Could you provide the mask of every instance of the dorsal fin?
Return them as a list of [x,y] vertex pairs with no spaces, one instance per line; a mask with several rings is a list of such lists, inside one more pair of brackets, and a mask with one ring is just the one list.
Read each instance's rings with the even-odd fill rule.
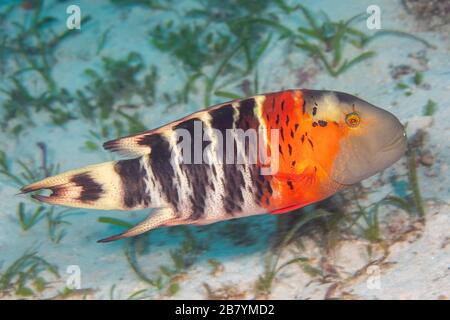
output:
[[152,140],[152,136],[163,133],[167,130],[171,130],[175,126],[191,119],[197,118],[201,119],[208,115],[212,111],[230,103],[230,101],[222,104],[216,105],[203,110],[201,110],[185,117],[167,124],[158,128],[131,135],[113,140],[108,141],[103,144],[104,149],[110,151],[119,153],[126,156],[142,156],[151,152],[150,141]]
[[103,144],[103,148],[112,152],[117,152],[125,156],[142,156],[151,152],[149,144],[145,143],[146,139],[162,130],[155,129],[153,130],[149,130],[141,133],[128,136],[108,141]]

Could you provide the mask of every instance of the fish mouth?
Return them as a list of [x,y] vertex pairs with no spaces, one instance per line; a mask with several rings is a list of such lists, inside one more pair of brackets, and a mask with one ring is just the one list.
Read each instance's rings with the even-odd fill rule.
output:
[[406,132],[403,130],[402,134],[398,135],[394,140],[385,147],[379,151],[382,153],[390,152],[396,149],[405,149],[406,151],[407,141]]

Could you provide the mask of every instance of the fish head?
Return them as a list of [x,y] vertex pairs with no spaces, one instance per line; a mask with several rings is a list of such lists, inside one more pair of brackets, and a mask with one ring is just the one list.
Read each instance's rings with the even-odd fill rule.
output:
[[406,134],[403,126],[397,118],[389,112],[350,94],[329,91],[321,94],[321,99],[318,104],[317,115],[320,119],[321,114],[335,125],[339,131],[339,139],[327,141],[329,149],[333,143],[336,152],[328,173],[330,178],[341,185],[351,185],[367,178],[385,169],[393,164],[403,156],[407,148]]
[[339,151],[333,165],[331,172],[332,179],[341,184],[350,185],[365,179],[385,169],[393,164],[401,158],[407,149],[407,143],[406,134],[403,126],[397,118],[391,113],[383,109],[377,107],[361,99],[351,95],[343,93],[336,93],[338,104],[338,108],[342,110],[340,118],[340,122],[346,133],[339,142]]

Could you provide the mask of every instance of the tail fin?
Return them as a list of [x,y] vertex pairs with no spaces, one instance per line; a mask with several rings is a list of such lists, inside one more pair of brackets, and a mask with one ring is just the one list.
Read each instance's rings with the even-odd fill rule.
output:
[[[45,203],[63,205],[73,207],[98,209],[107,210],[127,210],[145,207],[135,203],[134,207],[127,206],[123,198],[127,192],[124,187],[123,182],[122,171],[117,169],[124,166],[133,167],[140,166],[138,158],[130,160],[107,162],[85,167],[80,169],[73,170],[54,176],[47,178],[24,187],[21,189],[22,193],[27,193],[35,191],[48,189],[52,192],[49,196],[39,195],[31,195],[34,198]],[[138,190],[143,194],[146,190]]]

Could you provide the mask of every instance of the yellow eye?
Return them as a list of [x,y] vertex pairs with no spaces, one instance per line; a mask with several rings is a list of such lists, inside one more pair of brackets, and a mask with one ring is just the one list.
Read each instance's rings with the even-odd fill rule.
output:
[[347,113],[345,120],[346,124],[350,127],[355,127],[359,126],[360,122],[360,117],[358,113],[357,112],[353,112],[348,114]]

